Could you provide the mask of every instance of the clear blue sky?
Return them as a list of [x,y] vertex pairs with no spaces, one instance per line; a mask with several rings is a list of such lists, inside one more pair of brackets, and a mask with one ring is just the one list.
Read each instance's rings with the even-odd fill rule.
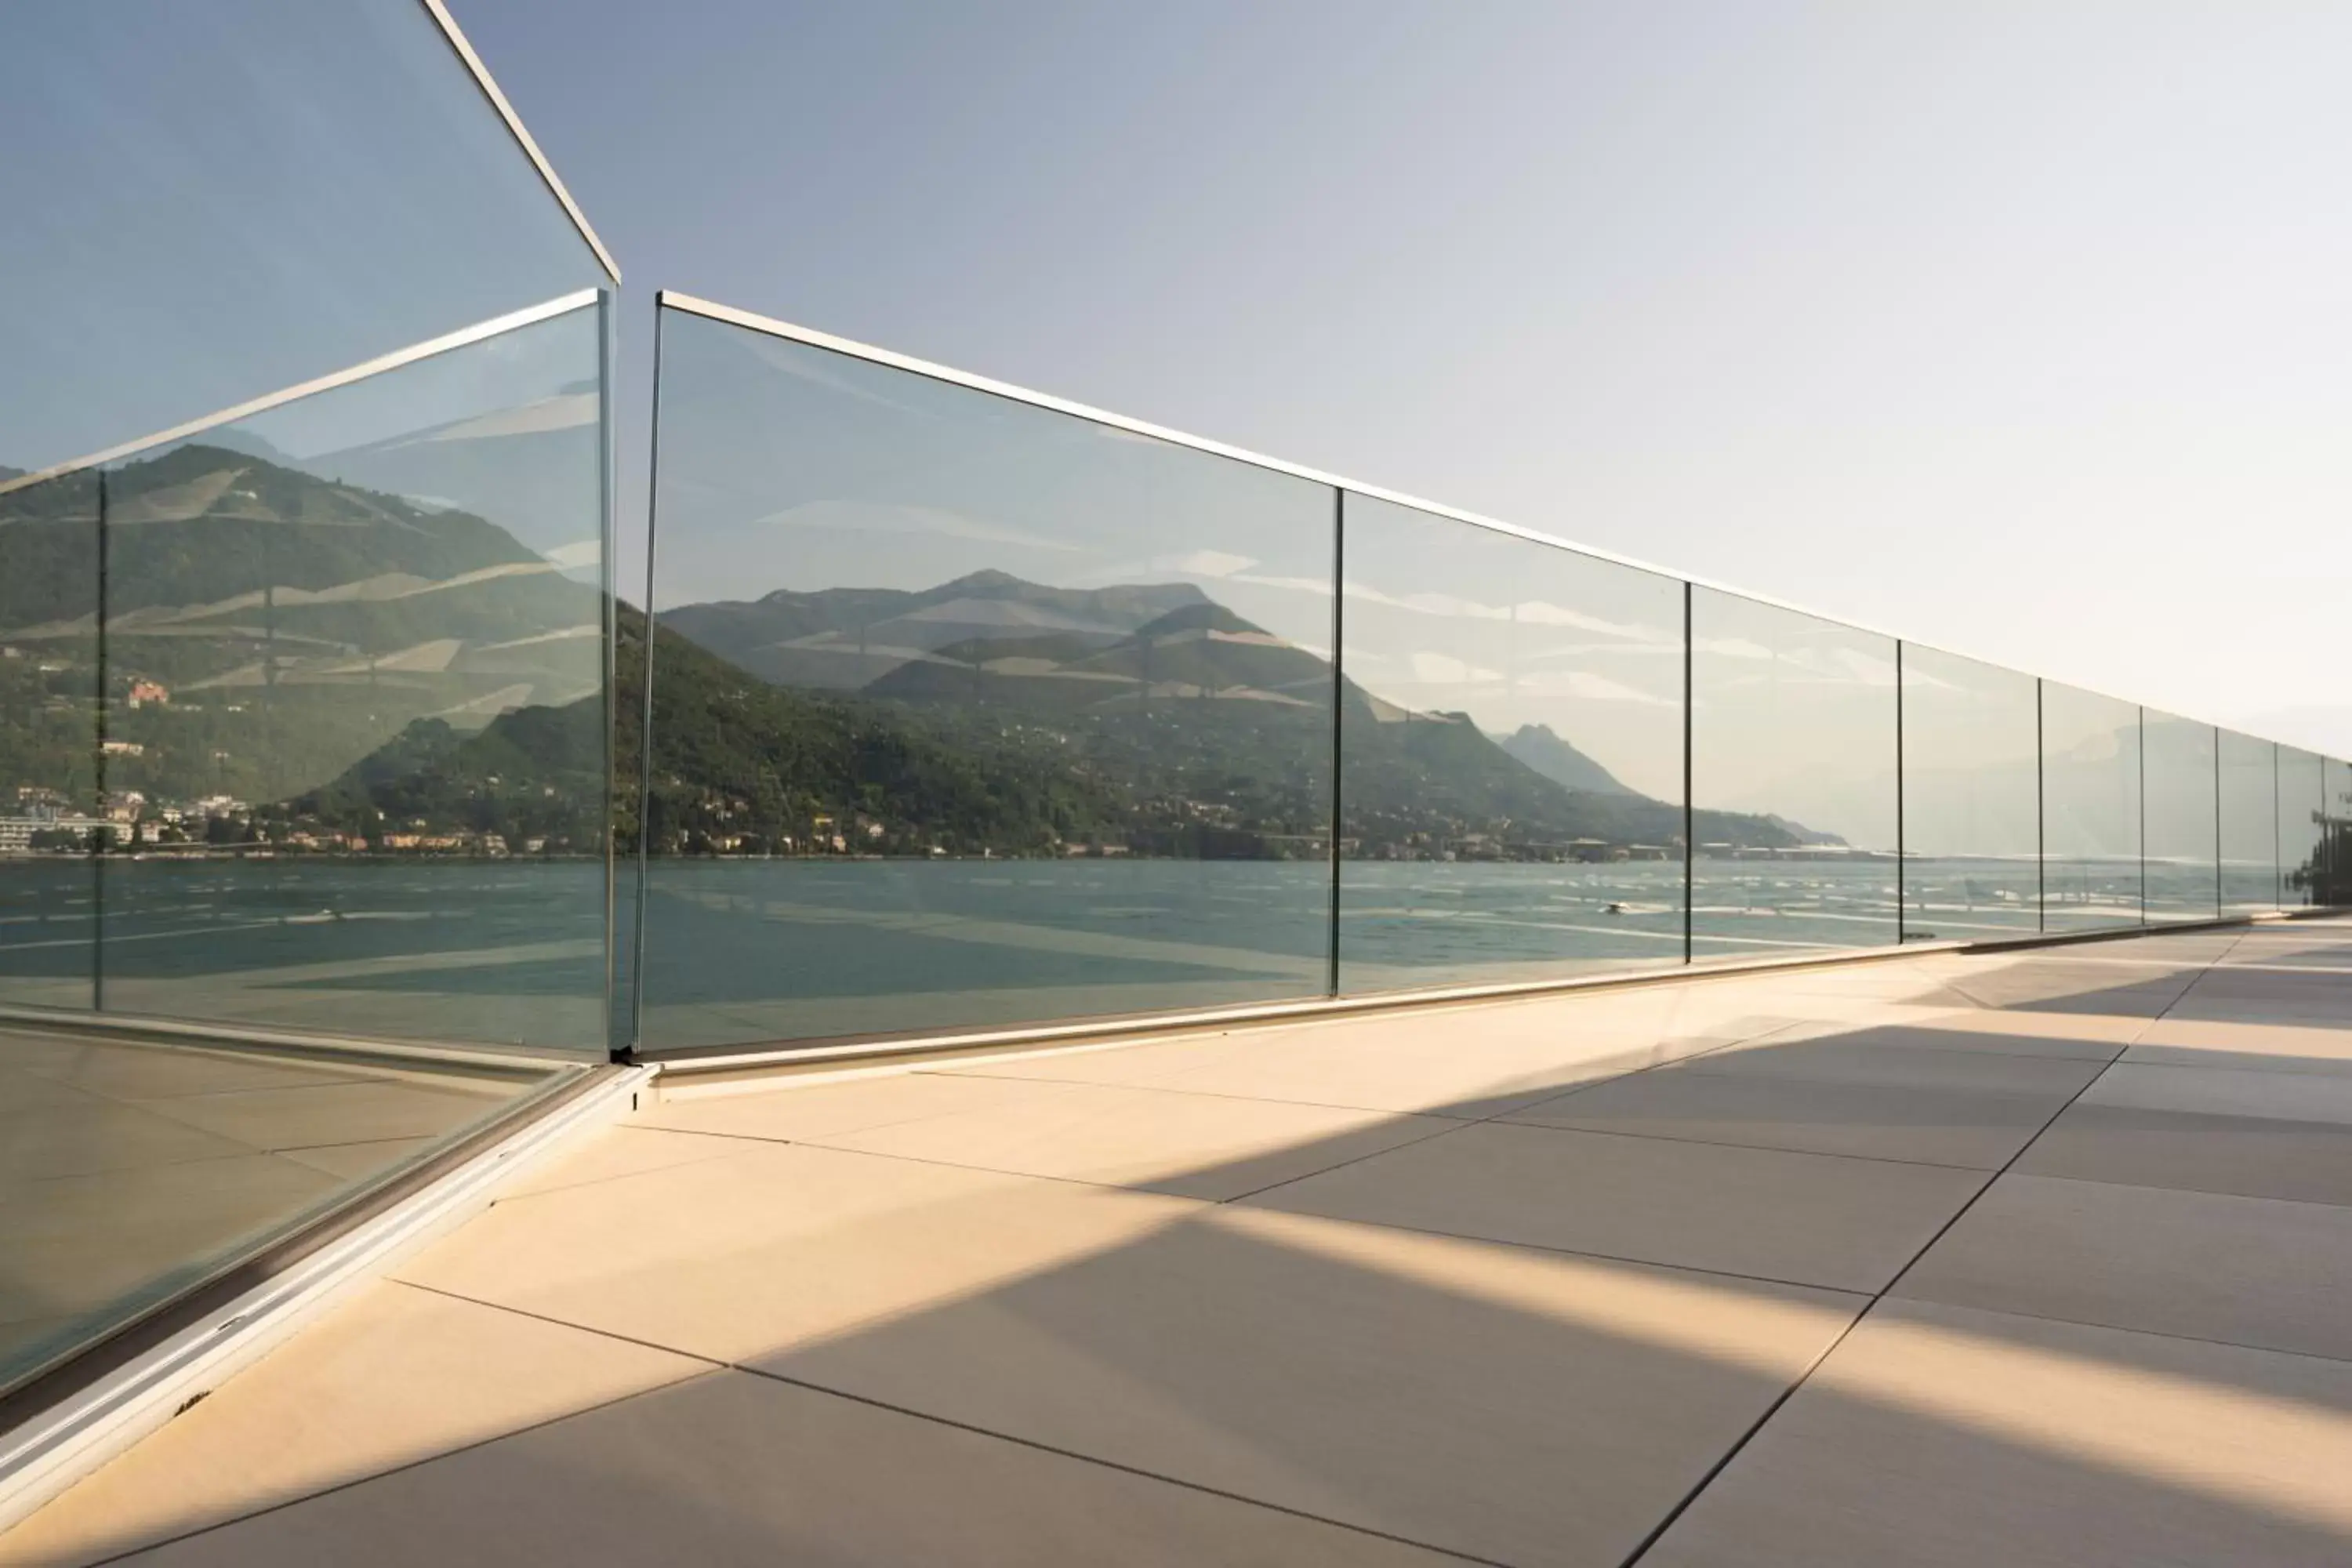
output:
[[[581,0],[452,0],[455,13],[625,268],[630,389],[643,399],[652,288],[670,286],[1482,511],[2094,687],[2352,755],[2336,632],[2352,591],[2352,213],[2341,197],[2352,123],[2352,6],[2315,3],[1846,5],[1327,3],[1045,5]],[[630,440],[625,531],[642,520],[641,441]]]

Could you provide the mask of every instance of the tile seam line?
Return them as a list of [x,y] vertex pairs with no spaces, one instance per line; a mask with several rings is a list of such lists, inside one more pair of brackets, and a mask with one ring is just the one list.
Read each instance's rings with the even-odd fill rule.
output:
[[[1249,1202],[1257,1193],[1228,1200],[1213,1200],[1135,1188],[1119,1188],[1066,1179],[990,1171],[981,1167],[946,1165],[937,1162],[906,1161],[947,1169],[972,1171],[1176,1202],[1191,1205],[1193,1212],[1168,1222],[1172,1225],[1194,1224],[1222,1207],[1244,1206],[1262,1213],[1322,1220],[1411,1236],[1423,1236],[1550,1257],[1575,1258],[1845,1297],[1866,1304],[1875,1296],[1872,1288],[1829,1284],[1584,1249],[1578,1249],[1383,1221],[1362,1220]],[[385,1277],[402,1284],[596,1333],[656,1349],[709,1360],[703,1352],[691,1352],[478,1297],[443,1286],[429,1285],[396,1272]],[[851,1321],[831,1332],[834,1337],[906,1317],[904,1309],[885,1309]],[[896,1161],[902,1156],[867,1154],[865,1151],[827,1150]]]
[[[1029,1083],[1109,1089],[1114,1091],[1177,1094],[1191,1098],[1237,1101],[1244,1103],[1353,1112],[1391,1120],[1420,1119],[1451,1121],[1464,1126],[1500,1119],[1510,1111],[1494,1111],[1476,1116],[1465,1116],[1436,1109],[1401,1110],[1393,1108],[1252,1095],[1228,1091],[1187,1089],[1161,1083],[1109,1083],[1095,1080],[973,1072],[944,1066],[938,1068],[913,1067],[906,1076],[943,1078],[1011,1083]],[[656,1122],[639,1123],[647,1130],[780,1142],[808,1142],[761,1134],[712,1132],[708,1130],[663,1126]],[[1572,1093],[1687,1059],[1696,1059],[1696,1053],[1692,1057],[1641,1064],[1562,1093]],[[855,1133],[908,1125],[948,1116],[972,1114],[971,1109],[932,1113],[841,1131]],[[1723,1042],[1723,1047],[1753,1043],[1809,1021],[1800,1021]],[[1100,1054],[1108,1055],[1135,1046],[1171,1043],[1145,1040],[1108,1047]],[[793,1092],[793,1087],[782,1082],[775,1089],[752,1091],[753,1095]],[[1517,1109],[1528,1109],[1563,1096],[1554,1095]],[[880,1077],[869,1081],[885,1081]]]
[[[2112,1064],[2126,1047],[2117,1047],[2116,1056],[2065,1055],[2009,1051],[1961,1047],[1896,1046],[1876,1047],[1877,1052],[1901,1061],[1906,1053],[1921,1053],[1930,1057],[1972,1058],[1990,1058],[2000,1061],[2036,1061],[2068,1062],[2104,1068]],[[1743,1042],[1738,1045],[1704,1052],[1680,1060],[1676,1070],[1713,1077],[1769,1078],[1803,1082],[1852,1082],[1823,1071],[1777,1069],[1769,1073],[1728,1071],[1701,1064],[1734,1060],[1742,1047],[1754,1042]],[[1813,1038],[1833,1043],[1843,1037],[1832,1034],[1785,1044],[1802,1045]],[[1874,1028],[1904,1026],[1864,1025],[1844,1033],[1849,1035]],[[2102,1047],[2108,1042],[2079,1042]],[[2023,1092],[1980,1089],[1968,1092]],[[1582,1087],[1569,1093],[1584,1092]]]
[[[1079,1177],[1039,1173],[929,1157],[862,1149],[805,1138],[790,1139],[746,1133],[707,1132],[694,1134],[766,1148],[803,1148],[860,1158],[891,1161],[945,1170],[953,1170],[1026,1181],[1045,1182],[1095,1191],[1169,1199],[1214,1207],[1221,1200]],[[529,1200],[602,1184],[591,1182],[546,1193],[520,1194],[499,1200],[500,1205]],[[603,1179],[612,1182],[662,1173],[658,1170]]]
[[1504,1240],[1492,1237],[1388,1221],[1367,1220],[1308,1210],[1251,1203],[1244,1205],[1258,1212],[1334,1223],[1406,1235],[1426,1237],[1554,1257],[1591,1261],[1843,1297],[1868,1305],[1874,1298],[1874,1288],[1789,1279],[1588,1249],[1577,1249],[1522,1240]]
[[[390,1282],[444,1299],[699,1363],[702,1369],[635,1391],[398,1465],[96,1561],[92,1568],[362,1485],[713,1375],[732,1373],[818,1394],[1164,1484],[1493,1568],[1513,1568],[1506,1563],[1110,1459],[908,1406],[729,1358],[715,1357],[395,1277]],[[848,1326],[847,1332],[898,1315],[885,1313]]]
[[[2252,1203],[2294,1205],[2298,1207],[2352,1211],[2352,1203],[2332,1203],[2323,1200],[2276,1197],[2265,1194],[2219,1192],[2202,1188],[2178,1187],[2032,1171],[2002,1172],[2035,1181],[2076,1183],[2084,1185],[2110,1187]],[[2334,1125],[2348,1139],[2352,1139],[2352,1128],[2339,1122]]]
[[[1784,1155],[1801,1160],[1828,1160],[1866,1164],[1904,1166],[1913,1168],[1949,1170],[1990,1176],[2000,1174],[2006,1167],[1960,1166],[1939,1163],[1768,1146],[1718,1142],[1715,1141],[1648,1133],[1622,1131],[1509,1121],[1499,1115],[1444,1130],[1449,1134],[1477,1127],[1492,1125],[1505,1126],[1538,1133],[1559,1133],[1618,1139],[1642,1142],[1661,1142],[1689,1146],[1719,1147],[1769,1154]],[[1397,1147],[1401,1149],[1412,1147],[1443,1134],[1435,1134]],[[1358,1158],[1370,1159],[1391,1151],[1381,1151]],[[1291,1184],[1286,1181],[1275,1186]]]
[[[1807,1036],[1782,1045],[1843,1042],[1872,1047],[1873,1041],[1854,1041],[1853,1037],[1873,1031],[1899,1029],[1920,1033],[1952,1036],[1994,1042],[1987,1045],[1925,1045],[1875,1046],[1873,1053],[1904,1060],[1906,1053],[1920,1053],[1926,1058],[1990,1058],[2000,1060],[2033,1060],[2105,1064],[2114,1058],[2095,1054],[2111,1047],[2117,1055],[2127,1047],[2118,1042],[2089,1039],[2063,1041],[2084,1049],[2073,1052],[2027,1051],[2000,1048],[2000,1043],[2020,1038],[2053,1041],[2062,1037],[2052,1036],[2018,1037],[1999,1032],[1941,1028],[1924,1024],[1832,1021],[1839,1025],[1833,1033]],[[1735,1059],[1738,1053],[1758,1042],[1739,1041],[1697,1052],[1683,1059],[1686,1070],[1704,1070],[1699,1063]],[[1791,1072],[1784,1076],[1811,1076]]]
[[1812,1363],[1772,1401],[1754,1423],[1733,1443],[1622,1563],[1619,1568],[1635,1568],[1825,1363],[1864,1320],[1871,1316],[1924,1257],[2009,1173],[2059,1118],[2099,1081],[2137,1038],[2155,1026],[2179,999],[2177,995],[2161,1013],[2146,1022],[2103,1068],[2047,1118],[2037,1131],[1960,1205],[1894,1276],[1871,1294],[1865,1305]]
[[632,1391],[442,1451],[413,1458],[379,1471],[342,1480],[295,1498],[283,1499],[240,1514],[87,1561],[86,1568],[100,1568],[118,1563],[360,1487],[609,1408],[679,1384],[713,1376],[730,1369],[721,1365],[688,1373],[651,1388]]
[[2243,1351],[2258,1354],[2284,1356],[2352,1368],[2352,1354],[2337,1355],[2168,1331],[2120,1325],[2008,1308],[1996,1308],[1889,1294],[1883,1304],[1941,1308],[1991,1316],[2004,1316],[2093,1331]]
[[[2352,1055],[2340,1058],[2294,1058],[2321,1062],[2326,1065],[2311,1068],[2252,1067],[2242,1065],[2245,1060],[2278,1059],[2252,1054],[2212,1052],[2221,1059],[2210,1061],[2179,1061],[2155,1058],[2127,1059],[2120,1057],[2108,1065],[2139,1068],[2161,1068],[2202,1071],[2250,1072],[2287,1077],[2310,1077],[2341,1079],[2352,1077]],[[2143,1047],[2126,1047],[2158,1050],[2201,1051],[2207,1047],[2171,1045],[2162,1042],[2148,1042]]]
[[383,1277],[384,1282],[404,1289],[631,1346],[701,1363],[708,1371],[736,1367],[738,1363],[730,1359],[635,1336],[600,1326],[578,1321],[394,1274]]
[[1492,1568],[1517,1568],[1507,1562],[1447,1547],[1133,1465],[917,1409],[799,1377],[756,1367],[737,1365],[732,1370],[758,1378],[1097,1467],[1422,1551]]
[[1878,1163],[1983,1174],[1992,1172],[1996,1167],[1883,1155],[1858,1155],[1822,1150],[1794,1148],[1781,1144],[1762,1144],[1651,1132],[1635,1132],[1585,1126],[1506,1121],[1505,1125],[1529,1127],[1538,1130],[1637,1139],[1684,1145],[1772,1153],[1789,1153],[1834,1159],[1859,1159]]
[[[704,1135],[774,1147],[803,1147],[866,1158],[889,1160],[941,1169],[964,1171],[1028,1181],[1048,1182],[1091,1190],[1178,1200],[1214,1207],[1252,1196],[1257,1193],[1454,1132],[1475,1123],[1455,1122],[1398,1143],[1338,1162],[1334,1165],[1223,1198],[1175,1191],[1148,1183],[1127,1183],[1013,1169],[1004,1166],[862,1148],[811,1137],[787,1139],[753,1134],[713,1133]],[[890,1123],[877,1127],[852,1131],[839,1136],[854,1137],[864,1131],[879,1131],[912,1123]],[[1186,1173],[1181,1172],[1172,1176],[1155,1180],[1181,1180]]]
[[[1528,1110],[1533,1106],[1520,1106],[1497,1110],[1477,1118],[1455,1119],[1456,1125],[1439,1129],[1426,1135],[1384,1149],[1371,1152],[1301,1176],[1286,1178],[1221,1201],[1224,1203],[1239,1203],[1314,1177],[1318,1177],[1377,1157],[1430,1142],[1438,1137],[1483,1125],[1498,1124],[1510,1110]],[[1652,1062],[1622,1073],[1612,1074],[1602,1082],[1612,1082],[1650,1072],[1669,1064],[1663,1062]],[[1796,1025],[1788,1025],[1732,1044],[1751,1043],[1753,1039],[1765,1038],[1783,1028],[1800,1026]],[[1538,1104],[1550,1102],[1547,1100],[1535,1102]]]
[[[1510,1112],[1507,1109],[1475,1118],[1454,1117],[1443,1112],[1395,1111],[1374,1108],[1335,1106],[1316,1102],[1266,1100],[1259,1097],[1204,1093],[1195,1093],[1194,1098],[1229,1100],[1244,1103],[1304,1106],[1318,1109],[1366,1111],[1391,1122],[1411,1119],[1443,1121],[1452,1124],[1434,1128],[1419,1136],[1336,1162],[1332,1164],[1276,1181],[1260,1187],[1223,1197],[1194,1199],[1215,1206],[1238,1203],[1293,1184],[1316,1177],[1475,1126],[1494,1123],[1532,1125],[1504,1121]],[[796,1144],[880,1158],[902,1159],[913,1163],[1033,1179],[1064,1182],[1108,1191],[1139,1192],[1160,1196],[1192,1197],[1189,1194],[1171,1192],[1147,1184],[1123,1184],[1008,1169],[1002,1166],[952,1161],[862,1149],[823,1140],[827,1137],[848,1136],[912,1125],[950,1116],[976,1114],[971,1111],[947,1111],[933,1116],[910,1118],[905,1121],[878,1123],[869,1127],[847,1130],[843,1133],[793,1139],[751,1133],[704,1132],[698,1130],[662,1129],[658,1131],[694,1131],[699,1135],[787,1146]],[[1139,1088],[1148,1092],[1186,1093],[1191,1091],[1162,1089],[1155,1086],[1095,1085],[1085,1080],[1021,1079],[1010,1081],[1046,1082],[1057,1085],[1075,1082],[1088,1087],[1104,1087],[1123,1090]],[[1669,1064],[1653,1062],[1600,1081],[1606,1083],[1638,1075]],[[951,1077],[982,1077],[942,1071],[927,1076]],[[1889,1163],[1932,1164],[1927,1162],[1881,1161]],[[1778,1030],[1731,1044],[1748,1043],[1751,1039],[1767,1037]],[[1765,1148],[1764,1152],[1809,1152]],[[1756,1148],[1762,1146],[1720,1144],[1724,1147]],[[1549,1131],[1590,1131],[1582,1129],[1546,1128]],[[1657,1140],[1688,1142],[1706,1142],[1700,1140]],[[1949,1169],[1982,1169],[1978,1167],[1936,1166]],[[1641,1134],[1622,1134],[1630,1137],[1652,1136]]]
[[1244,1103],[1297,1107],[1304,1109],[1351,1111],[1388,1117],[1424,1117],[1467,1122],[1484,1118],[1467,1118],[1435,1110],[1400,1110],[1391,1108],[1345,1104],[1331,1101],[1281,1099],[1228,1091],[1185,1089],[1157,1083],[1108,1083],[1097,1080],[952,1071],[949,1069],[920,1069],[921,1076],[963,1079],[1002,1082],[1024,1082],[1185,1095],[1189,1098],[1230,1100]]

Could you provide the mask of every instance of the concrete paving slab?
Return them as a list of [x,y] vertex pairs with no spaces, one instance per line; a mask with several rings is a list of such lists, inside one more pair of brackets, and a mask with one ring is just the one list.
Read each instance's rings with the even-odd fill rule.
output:
[[1221,1202],[1458,1126],[1452,1120],[1108,1085],[1029,1083],[1022,1098],[807,1139],[827,1146],[1022,1173],[1136,1187]]
[[1866,1317],[1641,1561],[1643,1568],[2326,1568],[2352,1558],[2352,1363],[1916,1302],[1887,1302]]
[[1883,1289],[1987,1181],[1982,1172],[1773,1150],[1737,1148],[1489,1122],[1466,1128],[1257,1194],[1250,1205],[1298,1213],[1854,1290]]
[[705,1372],[708,1363],[393,1283],[372,1286],[320,1325],[230,1381],[143,1442],[79,1484],[0,1540],[0,1568],[92,1563]]
[[972,1297],[867,1324],[751,1363],[780,1375],[1493,1561],[1615,1565],[1853,1320],[1862,1298],[1228,1206]]
[[1904,1278],[1894,1292],[1899,1297],[2352,1360],[2352,1208],[2013,1173],[2001,1177]]
[[1208,1562],[1244,1568],[1400,1568],[1459,1561],[1416,1547],[749,1373],[720,1371],[123,1559],[142,1568],[294,1568],[331,1562],[346,1568],[469,1563],[548,1563],[591,1568],[646,1564],[923,1564],[949,1568],[1114,1562],[1140,1568],[1192,1568]]
[[2339,1205],[2352,1205],[2352,1077],[2126,1063],[2116,1064],[2040,1137],[2017,1168],[2027,1173]]
[[1767,1075],[1705,1072],[1685,1068],[1663,1069],[1612,1080],[1511,1113],[1506,1121],[1528,1124],[1755,1147],[1996,1170],[2011,1158],[2050,1118],[2057,1103],[2043,1096],[1934,1089]]
[[885,1317],[921,1311],[1149,1235],[1197,1213],[1203,1205],[1179,1198],[795,1144],[746,1142],[743,1152],[502,1203],[461,1231],[394,1270],[404,1280],[716,1360],[740,1362]]

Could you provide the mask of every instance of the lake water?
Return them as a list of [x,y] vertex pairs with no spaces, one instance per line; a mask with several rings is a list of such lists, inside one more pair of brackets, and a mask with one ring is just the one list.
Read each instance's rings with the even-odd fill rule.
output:
[[[670,860],[651,868],[646,909],[645,1044],[655,1049],[958,1026],[1312,997],[1332,983],[1328,868],[1314,862]],[[103,952],[91,943],[100,890],[89,864],[34,858],[0,863],[0,1002],[86,1007],[100,972],[110,1009],[229,1022],[559,1048],[600,1049],[604,994],[601,866],[579,862],[401,860],[110,861],[103,869]],[[1343,868],[1337,971],[1341,990],[1361,992],[1670,966],[1683,961],[1683,866],[1670,862],[1557,865],[1349,862]],[[1700,959],[1883,945],[1896,941],[1898,892],[1892,861],[1704,861],[1696,868],[1692,949]],[[2030,861],[1914,862],[1906,923],[1912,937],[1981,938],[2038,930],[2041,872]],[[2142,868],[2131,861],[2053,865],[2047,874],[2052,930],[2137,923]],[[2154,865],[2147,872],[2149,909],[2186,920],[2212,910],[2212,869]],[[634,900],[625,868],[620,916],[625,960]]]

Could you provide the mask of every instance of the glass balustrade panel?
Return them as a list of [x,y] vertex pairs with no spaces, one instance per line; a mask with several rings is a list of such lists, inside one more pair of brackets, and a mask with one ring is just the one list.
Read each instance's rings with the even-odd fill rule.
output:
[[2144,710],[2145,811],[2147,917],[2150,923],[2214,919],[2219,911],[2220,816],[2217,736],[2214,727],[2152,710]]
[[2221,904],[2224,914],[2252,914],[2275,910],[2281,906],[2278,748],[2273,742],[2225,730],[2219,733],[2219,779]]
[[1896,652],[1893,639],[1733,595],[1699,587],[1692,589],[1692,793],[1698,828],[1692,865],[1692,930],[1695,958],[1763,958],[1811,949],[1868,947],[1898,940]]
[[1340,985],[1350,992],[1465,982],[1502,982],[1678,963],[1684,959],[1683,586],[1678,580],[1350,492],[1343,529]]
[[1321,994],[1329,984],[1335,493],[1327,487],[1127,429],[672,308],[661,324],[643,1022],[649,1049],[954,1029]]
[[1902,647],[1903,842],[1904,932],[1906,940],[1977,940],[2029,933],[2040,928],[2037,681],[2031,676],[1907,642]]
[[2140,710],[2137,705],[2046,679],[2042,684],[2043,910],[2044,929],[2053,932],[2139,925],[2143,919]]

